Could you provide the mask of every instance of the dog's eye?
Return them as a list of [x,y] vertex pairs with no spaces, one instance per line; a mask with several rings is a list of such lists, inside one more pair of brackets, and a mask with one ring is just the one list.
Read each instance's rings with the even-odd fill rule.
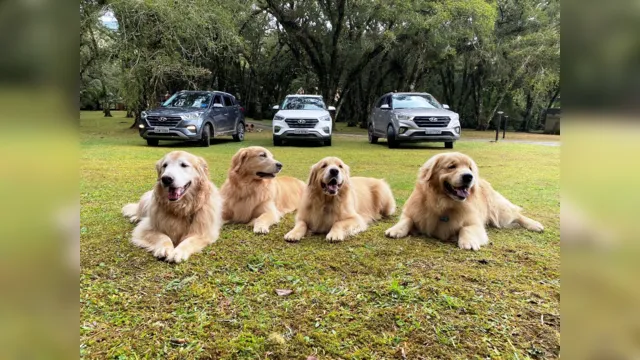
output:
[[166,163],[165,163],[161,166],[164,168],[165,168],[169,165]]
[[448,168],[449,169],[455,169],[456,167],[456,165],[455,164],[451,164]]
[[267,155],[266,153],[264,153],[260,154],[261,157],[265,157],[266,159]]
[[185,163],[181,163],[180,165],[182,166],[180,167],[187,168],[189,165]]
[[327,167],[327,164],[323,164],[321,168],[323,168],[323,169]]
[[338,165],[340,166],[338,167],[342,169],[344,167],[342,165]]

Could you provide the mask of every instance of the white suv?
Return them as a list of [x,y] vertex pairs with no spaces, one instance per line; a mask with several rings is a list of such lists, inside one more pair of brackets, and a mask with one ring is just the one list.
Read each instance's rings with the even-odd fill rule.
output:
[[277,105],[272,108],[278,110],[273,119],[273,140],[274,146],[281,146],[284,140],[300,140],[321,141],[326,145],[331,147],[332,120],[329,111],[335,111],[335,108],[331,106],[327,107],[320,95],[287,95],[284,100],[281,107]]

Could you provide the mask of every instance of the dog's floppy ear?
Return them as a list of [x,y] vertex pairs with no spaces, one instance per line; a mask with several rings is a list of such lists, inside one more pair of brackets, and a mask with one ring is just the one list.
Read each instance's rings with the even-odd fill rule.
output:
[[203,177],[209,178],[209,169],[207,161],[202,157],[197,157],[197,163],[198,173],[199,171]]
[[165,156],[164,156],[156,162],[155,167],[157,172],[158,178],[159,179],[160,179],[162,170],[162,165],[165,159]]
[[246,160],[248,156],[248,151],[245,149],[241,149],[232,157],[231,164],[231,172],[238,172]]
[[316,163],[310,168],[310,172],[308,182],[308,186],[313,186],[317,181],[317,176],[319,165],[321,163]]
[[428,182],[431,178],[442,157],[441,154],[439,154],[432,157],[428,160],[425,163],[420,169],[419,174],[419,181]]

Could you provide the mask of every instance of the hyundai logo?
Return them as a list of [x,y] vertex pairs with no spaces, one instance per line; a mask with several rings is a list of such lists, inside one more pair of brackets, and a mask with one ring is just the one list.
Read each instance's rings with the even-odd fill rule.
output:
[[306,122],[307,121],[303,119],[299,119],[297,122],[299,123],[297,124],[305,124]]
[[167,118],[165,117],[160,117],[159,120],[159,122],[163,122],[167,121]]
[[435,117],[432,117],[428,119],[430,122],[435,122],[439,120]]

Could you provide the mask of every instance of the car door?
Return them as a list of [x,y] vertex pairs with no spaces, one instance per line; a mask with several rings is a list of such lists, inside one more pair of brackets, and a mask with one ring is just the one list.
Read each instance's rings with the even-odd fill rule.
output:
[[376,135],[379,131],[377,127],[378,127],[378,123],[377,118],[379,115],[380,110],[379,109],[380,103],[381,105],[382,98],[379,98],[374,104],[374,105],[371,111],[369,120],[372,126],[373,126],[373,131]]
[[229,125],[227,121],[227,114],[228,110],[224,106],[224,101],[222,95],[216,94],[213,100],[212,107],[212,112],[214,120],[214,127],[216,133],[225,132],[229,132]]
[[386,137],[388,124],[389,124],[390,116],[391,112],[390,109],[382,109],[381,106],[386,104],[390,106],[390,98],[392,98],[388,95],[382,98],[380,104],[378,108],[378,115],[376,119],[377,122],[376,127],[379,134]]
[[231,97],[227,95],[223,95],[224,104],[227,111],[226,116],[227,114],[227,119],[229,130],[235,131],[236,121],[238,116],[238,112],[239,112],[233,101]]

